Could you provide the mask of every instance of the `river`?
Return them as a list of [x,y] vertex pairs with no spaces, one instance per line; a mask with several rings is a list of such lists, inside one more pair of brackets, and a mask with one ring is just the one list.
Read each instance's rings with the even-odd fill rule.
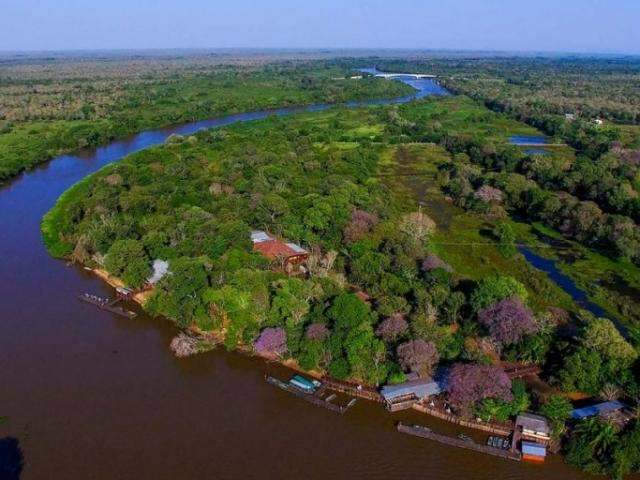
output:
[[[443,479],[573,479],[584,478],[554,455],[544,466],[521,464],[448,447],[395,432],[394,423],[399,420],[428,424],[441,431],[454,433],[461,430],[416,413],[388,414],[379,406],[361,401],[343,417],[303,402],[267,384],[263,378],[267,365],[260,360],[220,350],[178,361],[167,347],[176,330],[171,324],[141,315],[133,321],[119,318],[76,300],[80,291],[112,296],[112,289],[82,269],[49,257],[42,243],[39,222],[63,191],[92,172],[131,153],[163,142],[171,133],[188,134],[196,130],[263,118],[267,115],[326,109],[326,105],[243,114],[143,133],[101,148],[59,157],[37,169],[27,173],[0,189],[0,297],[2,301],[0,324],[0,414],[9,417],[9,423],[0,426],[0,437],[17,438],[24,462],[20,478],[27,480],[54,479],[92,479],[96,480],[147,479],[159,480],[255,478],[292,479],[397,479],[416,478]],[[441,88],[430,80],[413,80],[419,98]],[[7,458],[7,447],[13,443],[0,441],[0,458]],[[368,103],[405,102],[411,98]]]

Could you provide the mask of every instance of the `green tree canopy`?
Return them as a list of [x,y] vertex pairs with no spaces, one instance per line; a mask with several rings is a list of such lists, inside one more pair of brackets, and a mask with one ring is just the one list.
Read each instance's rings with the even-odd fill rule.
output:
[[498,301],[514,296],[518,296],[525,303],[529,295],[526,289],[522,284],[512,277],[506,276],[494,275],[480,280],[476,288],[473,292],[471,298],[471,303],[473,308],[476,312],[489,306]]
[[137,288],[142,286],[151,273],[150,260],[144,249],[143,245],[138,240],[129,239],[127,240],[117,240],[111,245],[105,258],[105,267],[108,272],[123,279],[127,285]]

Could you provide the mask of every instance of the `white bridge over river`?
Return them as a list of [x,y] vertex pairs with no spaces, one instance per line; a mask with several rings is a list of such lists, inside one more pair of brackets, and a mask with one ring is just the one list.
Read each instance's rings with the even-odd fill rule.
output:
[[436,75],[416,73],[392,73],[378,72],[374,74],[377,77],[387,78],[404,77],[410,77],[418,79],[427,78],[436,78]]

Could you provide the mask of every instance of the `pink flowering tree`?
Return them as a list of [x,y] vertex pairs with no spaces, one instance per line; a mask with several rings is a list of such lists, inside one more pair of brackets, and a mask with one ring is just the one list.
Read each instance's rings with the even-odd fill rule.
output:
[[322,342],[328,338],[330,332],[326,325],[322,323],[314,323],[310,325],[306,328],[305,335],[308,340],[314,341],[318,341]]
[[344,229],[344,237],[347,243],[352,243],[360,239],[372,230],[372,229],[379,221],[377,215],[361,210],[356,209],[352,211],[350,222]]
[[482,185],[474,194],[474,198],[483,202],[488,203],[493,203],[498,204],[502,202],[503,196],[502,191],[496,188],[492,187],[488,185]]
[[409,326],[403,314],[399,313],[394,313],[380,323],[375,333],[384,340],[388,342],[394,342],[408,331]]
[[491,398],[509,402],[514,398],[511,391],[511,381],[503,370],[492,365],[466,364],[457,363],[453,366],[448,374],[447,389],[449,401],[464,412],[468,413],[483,400]]
[[287,352],[286,334],[283,328],[277,327],[273,328],[265,328],[257,339],[254,344],[254,349],[258,354],[274,355],[281,356]]
[[524,336],[535,333],[538,329],[533,314],[522,302],[517,296],[504,299],[478,312],[478,316],[479,322],[488,328],[491,336],[494,340],[504,345],[513,344],[520,342]]
[[403,369],[418,373],[423,376],[430,375],[434,366],[439,361],[439,355],[436,347],[434,343],[420,339],[409,341],[398,346],[397,353],[398,360]]

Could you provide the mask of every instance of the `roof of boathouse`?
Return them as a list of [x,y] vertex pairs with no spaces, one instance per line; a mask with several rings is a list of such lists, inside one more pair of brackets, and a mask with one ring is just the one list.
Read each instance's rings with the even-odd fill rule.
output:
[[382,388],[381,393],[385,400],[390,401],[396,398],[406,396],[413,394],[419,399],[438,394],[444,390],[445,386],[441,376],[438,380],[431,378],[421,378],[394,385],[386,385]]
[[518,415],[516,419],[516,425],[519,425],[528,430],[546,434],[548,435],[550,433],[550,429],[546,417],[538,415],[531,413],[523,413]]

